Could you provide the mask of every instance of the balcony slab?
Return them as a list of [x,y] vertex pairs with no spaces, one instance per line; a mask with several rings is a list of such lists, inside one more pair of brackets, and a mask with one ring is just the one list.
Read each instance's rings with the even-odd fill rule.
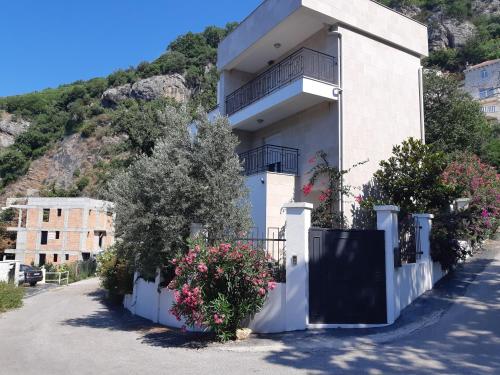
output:
[[338,86],[306,77],[302,77],[281,88],[249,105],[230,116],[229,120],[233,128],[248,131],[255,131],[321,103],[325,101],[338,101],[338,94],[335,92]]

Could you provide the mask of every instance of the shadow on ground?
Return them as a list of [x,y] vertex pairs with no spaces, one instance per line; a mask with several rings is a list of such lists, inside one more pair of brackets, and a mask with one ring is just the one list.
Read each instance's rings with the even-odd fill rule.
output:
[[[352,344],[341,349],[306,349],[294,335],[276,335],[274,339],[279,340],[285,344],[286,348],[270,352],[265,359],[271,363],[317,374],[390,374],[404,372],[415,374],[497,374],[500,367],[500,266],[492,265],[484,272],[486,266],[490,264],[495,253],[490,251],[483,254],[458,267],[455,272],[445,278],[436,288],[408,308],[398,326],[417,318],[413,314],[425,314],[438,309],[444,309],[442,318],[436,324],[421,329],[407,336],[376,345],[367,334],[392,329],[391,327],[373,330],[362,330]],[[337,338],[348,337],[349,333],[336,330],[324,334]],[[481,285],[476,279],[481,271]]]
[[116,304],[110,303],[107,298],[104,290],[100,289],[87,294],[88,297],[96,301],[100,304],[100,308],[95,312],[87,316],[65,320],[63,324],[75,327],[89,327],[99,329],[117,330],[126,331],[134,331],[139,333],[138,340],[145,344],[158,347],[167,348],[187,348],[198,349],[206,347],[213,342],[213,338],[210,334],[200,333],[182,332],[181,330],[169,328],[155,324],[148,320],[131,314],[121,306]]

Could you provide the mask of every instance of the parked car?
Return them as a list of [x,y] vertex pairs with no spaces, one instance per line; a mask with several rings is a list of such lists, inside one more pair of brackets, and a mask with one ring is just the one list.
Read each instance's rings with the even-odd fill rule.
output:
[[37,282],[42,281],[43,277],[42,271],[39,269],[35,267],[27,265],[22,264],[20,265],[19,280],[19,284],[28,283],[31,285],[29,286],[35,286]]

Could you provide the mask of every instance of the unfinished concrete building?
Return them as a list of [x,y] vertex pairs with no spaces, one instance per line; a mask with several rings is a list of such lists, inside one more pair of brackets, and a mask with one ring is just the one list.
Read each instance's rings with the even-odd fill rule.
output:
[[48,263],[57,264],[89,259],[110,246],[114,243],[113,214],[113,206],[111,202],[86,198],[52,198],[29,197],[25,198],[8,198],[5,209],[12,209],[12,221],[7,230],[17,234],[12,248],[6,249],[3,258],[19,260],[25,264],[42,265]]

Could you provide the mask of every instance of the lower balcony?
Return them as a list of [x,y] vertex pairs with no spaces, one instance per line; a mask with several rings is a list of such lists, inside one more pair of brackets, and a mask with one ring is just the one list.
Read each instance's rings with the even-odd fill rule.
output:
[[294,148],[272,145],[266,145],[247,151],[239,155],[241,161],[244,169],[244,174],[248,176],[251,175],[264,172],[270,172],[294,175],[298,175],[298,162],[299,150]]

